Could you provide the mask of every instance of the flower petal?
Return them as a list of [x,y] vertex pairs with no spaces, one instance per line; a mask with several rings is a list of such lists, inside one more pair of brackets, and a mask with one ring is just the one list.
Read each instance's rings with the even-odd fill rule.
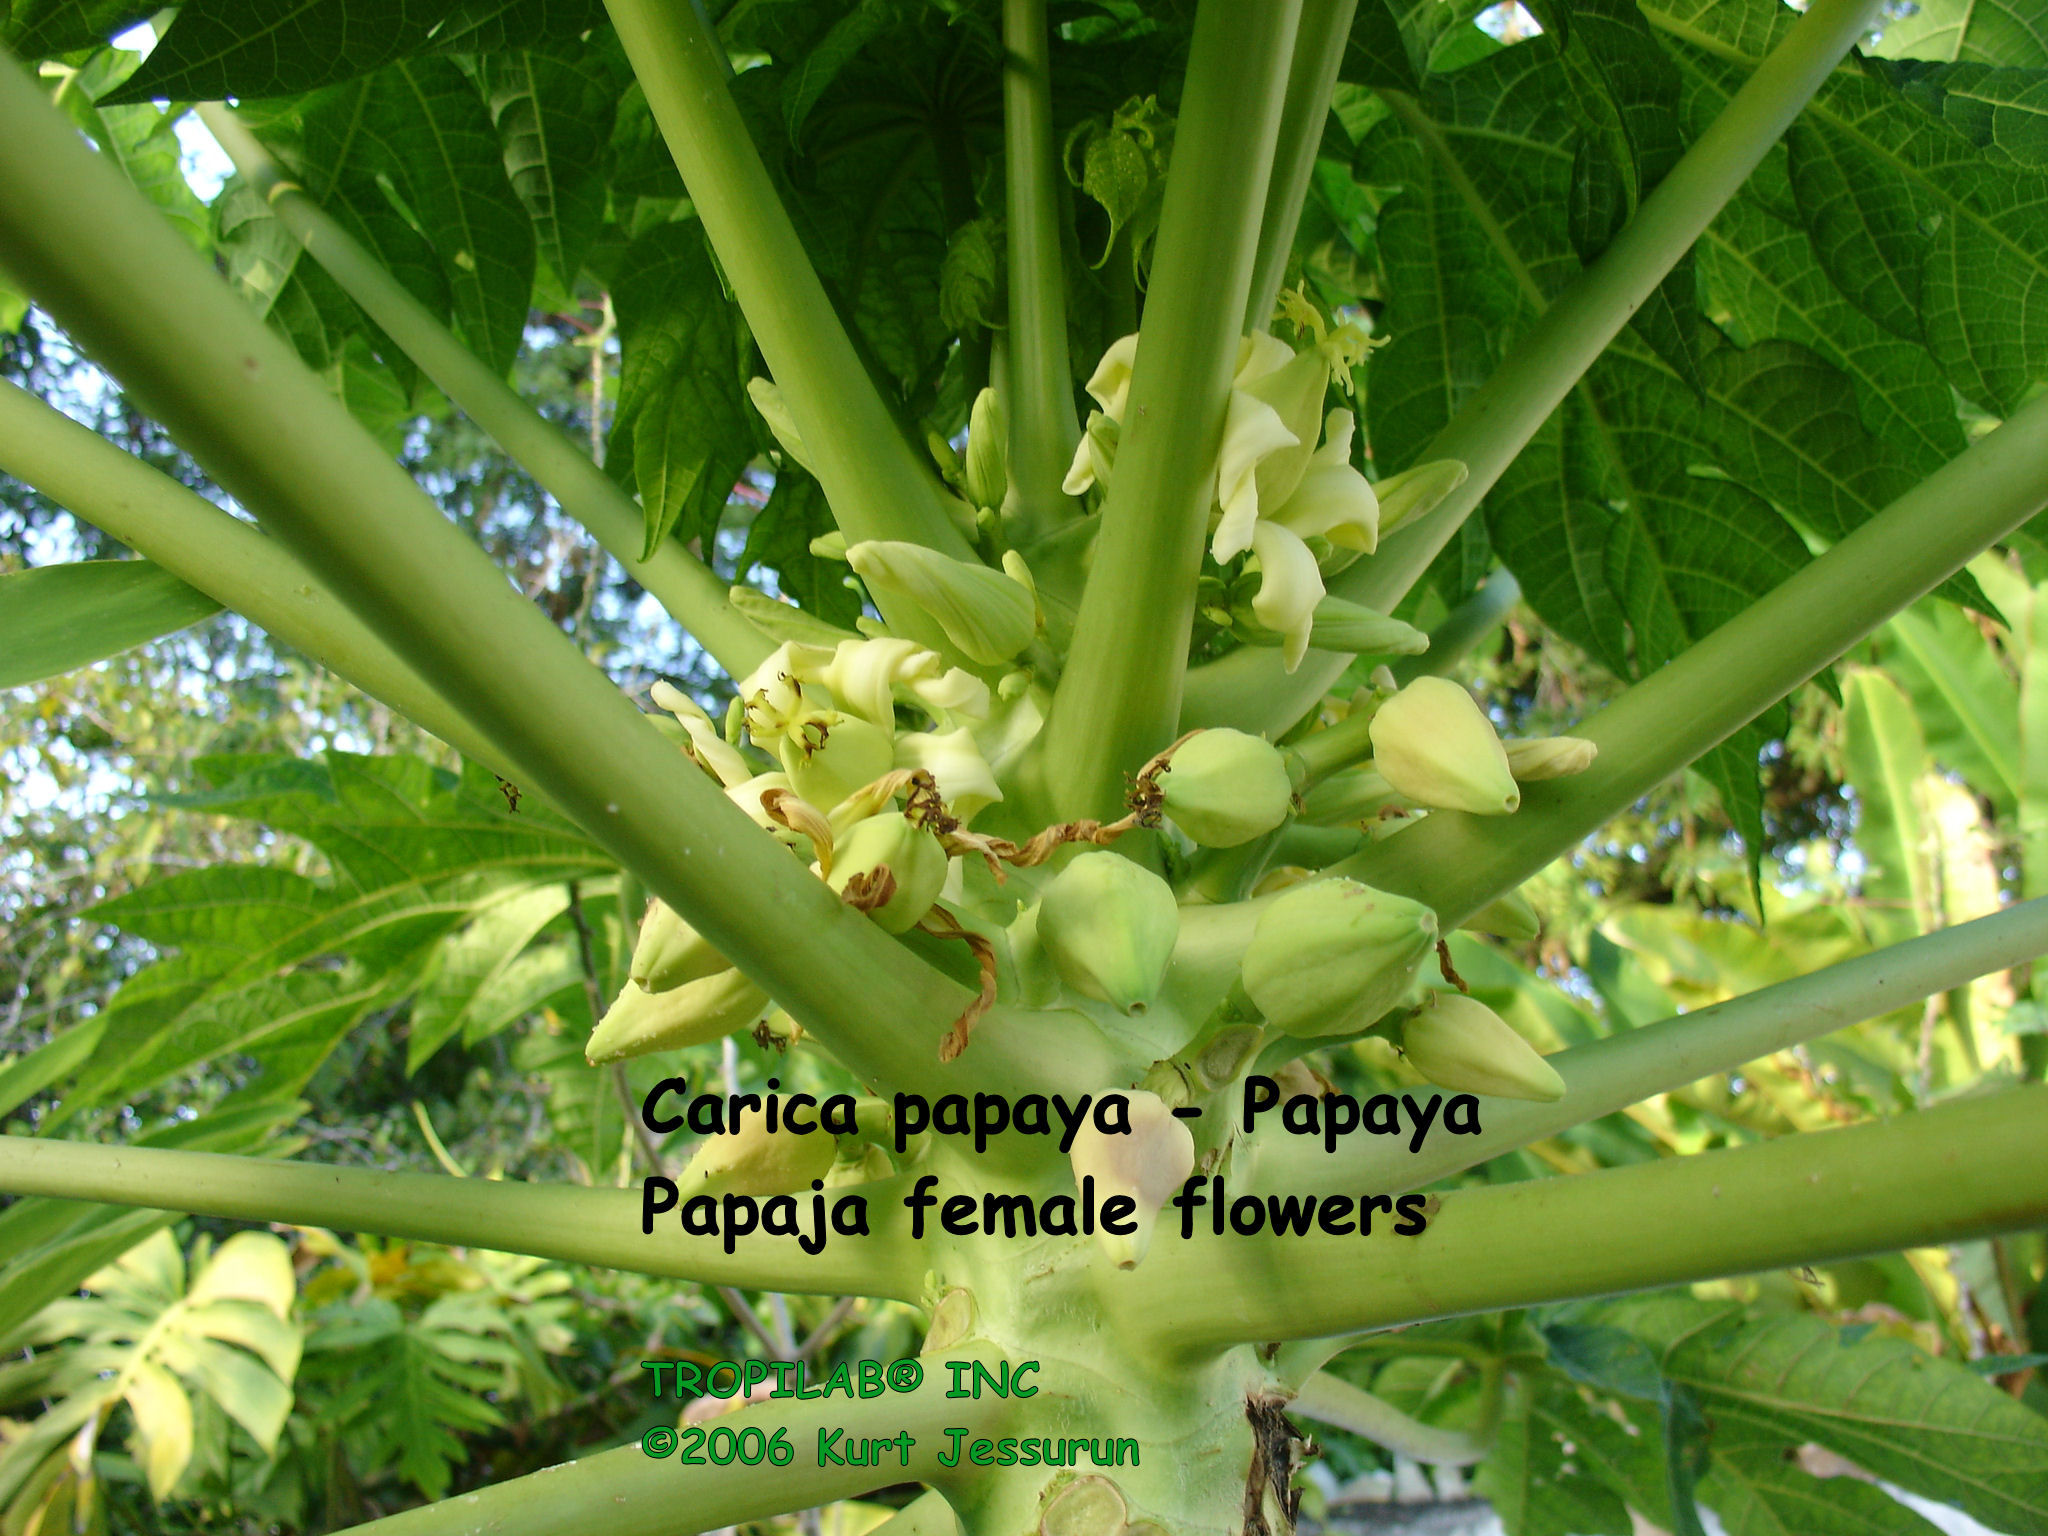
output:
[[1262,459],[1283,449],[1297,446],[1300,441],[1270,404],[1242,390],[1232,390],[1218,466],[1218,500],[1225,514],[1212,542],[1212,552],[1219,563],[1233,558],[1251,545],[1252,528],[1259,511],[1257,468]]
[[1262,583],[1252,602],[1253,611],[1260,623],[1283,636],[1285,669],[1291,674],[1298,666],[1308,646],[1315,608],[1326,592],[1314,555],[1294,532],[1275,523],[1262,521],[1254,529],[1253,546],[1261,565]]
[[1100,405],[1107,416],[1120,421],[1125,407],[1139,339],[1138,334],[1133,333],[1112,342],[1084,387]]
[[1321,536],[1332,544],[1369,553],[1376,548],[1379,522],[1379,505],[1372,486],[1353,466],[1342,462],[1310,466],[1289,502],[1274,513],[1272,519],[1302,538]]

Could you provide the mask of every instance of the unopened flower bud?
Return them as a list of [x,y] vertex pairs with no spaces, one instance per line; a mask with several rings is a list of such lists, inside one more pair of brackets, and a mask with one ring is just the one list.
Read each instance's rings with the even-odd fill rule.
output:
[[1556,1070],[1493,1010],[1467,996],[1448,992],[1435,994],[1403,1027],[1403,1049],[1409,1064],[1427,1080],[1454,1091],[1539,1102],[1555,1102],[1563,1096],[1566,1086]]
[[769,1004],[769,995],[733,968],[660,993],[651,993],[630,980],[596,1027],[586,1047],[586,1058],[593,1066],[662,1050],[679,1049],[715,1040],[749,1026]]
[[1374,767],[1396,791],[1427,807],[1491,815],[1510,814],[1519,807],[1520,794],[1501,743],[1490,721],[1464,688],[1443,678],[1424,677],[1414,680],[1380,706],[1369,727]]
[[838,1151],[835,1137],[819,1132],[800,1134],[782,1128],[769,1132],[764,1116],[746,1117],[738,1130],[706,1137],[676,1182],[682,1196],[737,1194],[762,1198],[808,1191],[812,1180],[821,1180],[831,1171]]
[[1238,846],[1281,825],[1290,810],[1292,790],[1283,755],[1265,740],[1227,727],[1202,730],[1177,748],[1158,780],[1166,813],[1197,845],[1219,848]]
[[768,379],[756,377],[749,381],[748,392],[750,399],[767,424],[785,454],[806,471],[815,473],[794,419],[778,386]]
[[1539,938],[1541,931],[1541,920],[1535,909],[1519,891],[1511,891],[1490,903],[1460,926],[1468,930],[1492,934],[1500,938],[1514,942],[1526,942]]
[[1110,1235],[1098,1222],[1095,1240],[1119,1269],[1135,1268],[1145,1256],[1160,1209],[1192,1173],[1195,1151],[1192,1134],[1157,1095],[1141,1089],[1124,1090],[1129,1103],[1129,1134],[1103,1134],[1091,1120],[1075,1137],[1070,1156],[1077,1187],[1084,1176],[1094,1178],[1098,1201],[1121,1194],[1135,1201],[1136,1232]]
[[1242,981],[1251,1000],[1273,1027],[1300,1038],[1356,1034],[1369,1027],[1397,1003],[1433,950],[1439,933],[1435,913],[1419,903],[1340,877],[1293,886],[1276,897],[1260,916],[1242,963]]
[[1467,479],[1469,471],[1465,463],[1455,460],[1438,460],[1415,466],[1378,482],[1374,487],[1379,506],[1379,533],[1383,535],[1430,512]]
[[1597,756],[1597,744],[1587,739],[1563,736],[1505,742],[1504,746],[1511,771],[1518,782],[1533,782],[1577,774],[1589,768]]
[[873,588],[911,602],[935,619],[951,641],[972,660],[991,667],[1007,661],[1029,644],[1037,630],[1036,603],[1030,590],[1009,576],[974,561],[959,560],[912,542],[876,540],[849,546],[848,558],[856,573]]
[[977,507],[1000,508],[1007,491],[1007,459],[1005,418],[1000,399],[994,388],[984,388],[976,398],[970,416],[964,484],[970,499]]
[[1158,994],[1178,935],[1180,913],[1171,887],[1163,879],[1121,855],[1105,850],[1084,853],[1073,859],[1044,889],[1035,930],[1066,986],[1081,994],[1110,1004],[1126,1014],[1143,1012]]
[[857,823],[835,847],[829,886],[842,893],[855,878],[872,878],[880,867],[887,866],[895,888],[886,901],[866,909],[879,926],[894,934],[909,930],[929,911],[945,883],[949,858],[934,836],[898,812],[889,811]]
[[1417,655],[1428,650],[1428,634],[1390,616],[1334,596],[1326,596],[1316,605],[1311,624],[1310,645],[1317,650],[1370,655]]
[[664,992],[728,969],[731,962],[721,955],[685,920],[663,901],[657,900],[650,905],[642,921],[630,965],[630,979],[652,994]]

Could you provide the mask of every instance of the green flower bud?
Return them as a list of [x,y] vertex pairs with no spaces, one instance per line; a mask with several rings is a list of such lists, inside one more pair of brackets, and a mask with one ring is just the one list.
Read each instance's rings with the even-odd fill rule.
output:
[[770,1133],[762,1116],[744,1118],[739,1130],[706,1137],[677,1181],[681,1196],[737,1194],[762,1198],[808,1191],[812,1180],[822,1180],[832,1169],[838,1151],[835,1137],[818,1131],[800,1135],[783,1129]]
[[1533,782],[1577,774],[1589,768],[1597,756],[1597,744],[1587,739],[1565,736],[1507,742],[1504,746],[1511,771],[1518,782]]
[[867,541],[848,547],[847,556],[856,573],[873,588],[904,598],[935,619],[950,640],[973,661],[993,667],[1010,659],[1027,646],[1037,632],[1036,605],[1031,591],[1009,576],[975,562],[955,559],[920,545],[901,541]]
[[1468,930],[1492,934],[1500,938],[1515,942],[1526,942],[1539,938],[1541,931],[1541,921],[1535,909],[1519,891],[1512,891],[1490,903],[1460,926]]
[[586,1059],[593,1065],[622,1060],[656,1051],[683,1048],[716,1040],[750,1026],[769,1004],[769,995],[735,968],[659,993],[651,993],[630,980],[593,1032],[586,1048]]
[[1490,1008],[1469,997],[1449,992],[1438,994],[1404,1024],[1403,1048],[1409,1064],[1430,1082],[1455,1091],[1538,1102],[1555,1102],[1563,1096],[1566,1086],[1554,1068]]
[[814,806],[827,810],[859,789],[893,770],[895,751],[891,730],[854,715],[835,713],[821,720],[814,720],[799,733],[783,737],[779,743],[781,760],[797,795]]
[[1374,766],[1395,790],[1424,806],[1489,815],[1510,814],[1519,807],[1520,794],[1501,743],[1490,721],[1464,688],[1443,678],[1423,677],[1413,681],[1380,706],[1369,727]]
[[1314,608],[1309,645],[1318,650],[1369,655],[1416,655],[1427,651],[1429,642],[1427,634],[1397,619],[1337,597],[1327,595]]
[[700,934],[665,902],[657,900],[646,910],[630,964],[630,979],[651,994],[665,992],[728,969],[732,963],[716,951]]
[[1125,1014],[1142,1013],[1159,993],[1178,933],[1179,913],[1172,889],[1163,879],[1120,855],[1106,850],[1080,854],[1044,888],[1036,926],[1038,938],[1067,986],[1082,995],[1109,1003]]
[[1283,824],[1291,807],[1291,785],[1282,753],[1261,738],[1228,728],[1205,729],[1177,747],[1159,779],[1166,814],[1199,846],[1222,848],[1241,845]]
[[1192,1173],[1195,1155],[1194,1138],[1158,1095],[1139,1089],[1124,1091],[1129,1101],[1129,1134],[1105,1135],[1090,1121],[1075,1137],[1070,1156],[1077,1187],[1083,1177],[1094,1177],[1098,1201],[1120,1194],[1135,1200],[1137,1231],[1113,1236],[1098,1226],[1095,1239],[1118,1269],[1134,1269],[1146,1254],[1159,1211]]
[[895,892],[884,904],[870,909],[868,914],[886,931],[899,934],[913,927],[931,908],[945,882],[949,859],[933,834],[912,824],[903,814],[890,810],[857,823],[836,846],[828,883],[834,891],[843,891],[851,880],[886,864],[895,882]]
[[1440,460],[1421,464],[1378,482],[1374,488],[1379,506],[1378,533],[1383,536],[1398,526],[1427,514],[1467,479],[1469,470],[1461,460]]
[[1370,1026],[1398,1002],[1433,949],[1439,933],[1435,914],[1420,903],[1339,877],[1293,886],[1272,901],[1259,918],[1242,963],[1242,978],[1247,994],[1271,1025],[1301,1038],[1356,1034]]
[[768,379],[757,377],[750,380],[747,388],[750,399],[767,424],[785,454],[806,471],[816,474],[792,415],[778,386]]
[[1006,425],[1000,399],[994,388],[984,388],[976,398],[970,416],[964,483],[970,500],[978,507],[996,508],[1001,506],[1007,492]]

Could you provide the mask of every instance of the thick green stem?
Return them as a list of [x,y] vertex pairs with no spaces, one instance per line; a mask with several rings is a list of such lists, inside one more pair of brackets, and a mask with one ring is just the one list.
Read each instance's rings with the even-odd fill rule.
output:
[[1305,1137],[1255,1137],[1237,1175],[1252,1187],[1280,1191],[1308,1186],[1398,1192],[1418,1188],[1509,1151],[1714,1074],[1731,1072],[1748,1063],[2048,954],[2048,897],[1894,945],[1755,992],[1556,1054],[1548,1059],[1566,1083],[1565,1095],[1553,1103],[1485,1099],[1480,1135],[1431,1138],[1419,1152],[1379,1144],[1381,1138],[1355,1137],[1332,1157]]
[[0,385],[0,468],[316,660],[495,772],[511,773],[510,764],[444,698],[328,592],[318,578],[286,548],[12,384]]
[[1357,0],[1303,0],[1254,268],[1245,314],[1246,331],[1264,331],[1269,325],[1285,274],[1328,118],[1333,94],[1357,7]]
[[1205,0],[1198,11],[1147,303],[1117,458],[1071,649],[1038,750],[1052,809],[1061,817],[1115,815],[1124,778],[1175,736],[1195,594],[1243,310],[1255,256],[1300,0]]
[[1447,930],[1566,850],[1672,773],[1692,762],[2048,503],[2048,396],[2033,402],[1824,554],[1573,731],[1599,745],[1598,760],[1581,775],[1525,785],[1521,808],[1513,817],[1484,819],[1440,811],[1338,866],[1341,873],[1428,902]]
[[244,177],[268,202],[283,226],[446,395],[525,469],[734,677],[743,677],[773,649],[765,637],[731,608],[725,585],[676,541],[668,540],[643,561],[644,521],[641,509],[560,431],[526,404],[506,382],[453,335],[300,187],[286,179],[284,170],[224,104],[200,105],[199,116]]
[[[1352,566],[1331,584],[1337,596],[1388,612],[1396,606],[1539,428],[1747,178],[1816,90],[1861,36],[1878,9],[1878,0],[1817,0],[1641,205],[1633,219],[1594,264],[1573,281],[1515,346],[1497,372],[1460,409],[1418,460],[1460,459],[1469,466],[1469,478],[1430,514],[1390,535],[1375,555]],[[1299,718],[1332,684],[1349,658],[1313,652],[1290,678],[1274,653],[1247,647],[1189,675],[1185,713],[1189,723],[1224,723],[1277,735]]]
[[1308,1378],[1288,1405],[1291,1412],[1347,1430],[1413,1460],[1433,1465],[1469,1466],[1485,1458],[1488,1450],[1487,1439],[1458,1431],[1445,1430],[1419,1422],[1382,1399],[1327,1372],[1318,1372]]
[[931,1491],[915,1499],[871,1532],[868,1536],[960,1536],[959,1521],[944,1496],[936,1491]]
[[[1492,632],[1522,595],[1518,583],[1510,572],[1496,569],[1472,596],[1453,611],[1429,637],[1429,649],[1420,656],[1404,658],[1393,670],[1397,681],[1404,683],[1422,675],[1445,676],[1481,638]],[[1358,712],[1328,729],[1314,732],[1294,744],[1293,750],[1307,768],[1311,785],[1371,755],[1370,713]]]
[[[969,996],[835,896],[753,823],[659,733],[406,477],[287,348],[109,164],[89,151],[18,69],[0,67],[0,261],[244,504],[402,658],[428,678],[533,783],[750,975],[862,1078],[879,1085],[967,1091],[1032,1076],[1033,1043],[1022,1031],[985,1028],[976,1053],[942,1070],[936,1048]],[[1061,1065],[1092,1087],[1100,1064],[1083,1053]]]
[[[968,1468],[948,1469],[935,1459],[956,1446],[947,1430],[961,1427],[969,1437],[992,1434],[1015,1410],[1015,1403],[993,1396],[948,1400],[950,1374],[937,1359],[929,1362],[917,1389],[866,1400],[770,1401],[715,1420],[706,1428],[761,1430],[765,1442],[780,1433],[795,1455],[785,1464],[684,1465],[674,1456],[651,1456],[639,1444],[598,1454],[349,1529],[345,1536],[554,1536],[585,1532],[593,1536],[686,1536],[827,1504],[901,1481],[949,1482]],[[914,1443],[906,1455],[890,1445],[874,1465],[822,1464],[821,1444],[835,1431],[844,1431],[829,1442],[841,1455],[848,1443],[908,1434]],[[992,1350],[962,1346],[948,1353],[955,1359],[978,1361],[993,1374],[1002,1364]]]
[[861,362],[797,235],[730,93],[724,50],[694,8],[661,0],[608,0],[608,10],[704,227],[788,408],[840,526],[850,540],[912,540],[963,558],[971,553],[947,512],[944,489],[931,466],[914,450]]
[[1500,1309],[1605,1295],[2033,1229],[2048,1223],[2048,1088],[2034,1086],[1912,1113],[1855,1129],[1787,1135],[1771,1142],[1593,1173],[1446,1193],[1420,1236],[1400,1237],[1383,1216],[1370,1236],[1209,1237],[1183,1243],[1166,1230],[1156,1236],[1145,1269],[1160,1268],[1122,1311],[1122,1323],[1147,1339],[1192,1350],[1245,1342],[1319,1337]]
[[1017,527],[1012,542],[1029,543],[1073,516],[1076,509],[1061,487],[1079,436],[1068,347],[1057,155],[1051,111],[1049,37],[1043,0],[1004,0],[1003,17],[1008,328],[1004,375],[1010,512]]
[[[899,1179],[867,1186],[871,1238],[830,1236],[821,1253],[805,1254],[794,1238],[749,1234],[728,1254],[722,1238],[684,1235],[674,1212],[656,1218],[652,1235],[642,1235],[641,1192],[377,1171],[229,1155],[0,1136],[0,1188],[12,1194],[80,1199],[249,1221],[284,1222],[535,1256],[707,1283],[812,1293],[873,1295],[913,1301],[919,1298],[925,1264],[906,1236]],[[806,1235],[812,1231],[807,1199],[800,1203],[799,1220]]]
[[1456,608],[1429,636],[1429,649],[1421,655],[1401,657],[1389,664],[1396,681],[1404,685],[1420,676],[1448,676],[1478,644],[1503,623],[1511,609],[1521,599],[1522,589],[1512,573],[1500,567],[1488,575],[1479,589]]

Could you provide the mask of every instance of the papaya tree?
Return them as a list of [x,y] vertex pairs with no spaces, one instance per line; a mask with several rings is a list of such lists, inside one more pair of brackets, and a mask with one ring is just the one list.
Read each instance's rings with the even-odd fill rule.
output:
[[[913,1479],[929,1488],[891,1531],[1286,1531],[1317,1422],[1477,1475],[1516,1533],[1697,1528],[1700,1497],[1736,1530],[1925,1528],[1874,1486],[1805,1472],[1809,1443],[2010,1532],[2048,1531],[2048,1422],[1982,1374],[1815,1316],[1750,1316],[1671,1286],[2030,1233],[2048,1225],[2048,1100],[2038,1056],[1970,1017],[1971,1074],[1779,1136],[1688,1136],[1565,1178],[1457,1176],[2048,952],[2048,907],[2011,903],[1722,1000],[1537,1051],[1474,932],[1523,932],[1518,887],[1691,766],[1756,857],[1764,834],[1757,763],[1792,694],[1914,602],[1999,614],[1967,565],[1994,546],[2024,564],[2048,486],[2048,158],[2037,127],[2048,41],[2023,11],[1936,3],[1887,19],[1875,0],[1552,0],[1516,42],[1475,4],[1376,0],[890,0],[572,5],[194,0],[144,58],[106,43],[144,17],[121,0],[13,5],[0,84],[0,265],[249,516],[235,516],[14,388],[0,389],[0,467],[145,557],[5,577],[8,680],[49,675],[229,607],[437,735],[470,765],[266,761],[212,798],[319,846],[327,878],[210,870],[128,913],[180,956],[7,1069],[0,1091],[80,1105],[240,1052],[254,1074],[206,1114],[122,1146],[64,1137],[62,1113],[0,1144],[10,1329],[183,1213],[373,1233],[753,1290],[893,1298],[927,1320],[923,1352],[812,1395],[779,1390],[711,1431],[616,1449],[363,1526],[398,1533],[714,1530]],[[578,1073],[647,1138],[640,1189],[443,1178],[262,1155],[299,1085],[375,1007],[467,1027],[431,990],[459,964],[489,972],[560,922],[595,1003]],[[394,462],[411,411],[442,398],[497,442],[723,669],[722,714],[678,687],[629,697]],[[1506,741],[1455,675],[1465,648],[1518,598],[1630,686],[1563,735]],[[621,373],[602,465],[507,383],[531,309],[590,313],[598,366],[615,325]],[[1391,1346],[1459,1376],[1454,1420],[1344,1368]],[[188,103],[236,168],[209,207],[178,174],[177,126]],[[790,1077],[719,1095],[703,1047],[749,1034]],[[768,491],[733,584],[717,534],[739,476]],[[426,980],[393,960],[419,933],[454,936]],[[2010,766],[2024,838],[2040,796],[2023,756]],[[2014,1242],[2018,1290],[2041,1284],[2039,1247]],[[664,1163],[661,1136],[701,1136],[687,1167]]]

